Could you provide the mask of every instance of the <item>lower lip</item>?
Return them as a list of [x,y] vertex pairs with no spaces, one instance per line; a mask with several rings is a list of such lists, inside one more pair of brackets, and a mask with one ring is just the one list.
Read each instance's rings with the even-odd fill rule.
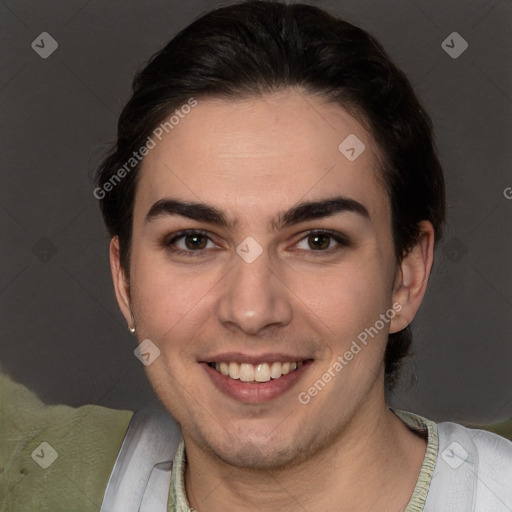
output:
[[275,399],[287,392],[303,375],[312,363],[312,361],[305,361],[301,367],[277,379],[272,379],[269,381],[260,383],[256,382],[243,382],[238,379],[236,380],[222,374],[210,366],[206,363],[200,363],[212,380],[213,384],[222,392],[233,399],[246,403],[257,404],[267,402]]

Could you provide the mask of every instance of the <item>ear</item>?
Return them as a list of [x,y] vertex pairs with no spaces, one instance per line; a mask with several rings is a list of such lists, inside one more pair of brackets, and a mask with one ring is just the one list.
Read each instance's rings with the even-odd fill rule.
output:
[[129,284],[124,270],[121,265],[119,241],[118,237],[112,237],[110,244],[110,264],[114,287],[117,301],[122,313],[126,320],[129,328],[134,326],[134,322],[130,305],[130,299]]
[[393,294],[393,300],[394,308],[397,313],[391,321],[389,333],[397,332],[407,327],[412,321],[420,306],[426,291],[429,278],[433,263],[434,255],[434,229],[432,225],[429,221],[422,221],[420,224],[420,236],[416,244],[404,257],[397,271]]

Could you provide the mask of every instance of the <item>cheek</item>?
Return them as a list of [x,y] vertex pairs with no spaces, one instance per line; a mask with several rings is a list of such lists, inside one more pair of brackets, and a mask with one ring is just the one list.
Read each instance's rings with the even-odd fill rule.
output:
[[205,322],[208,308],[211,308],[211,292],[220,278],[217,272],[197,272],[167,264],[152,256],[141,253],[133,260],[131,282],[134,308],[138,315],[138,330],[141,336],[167,343],[178,335],[186,338],[190,334],[198,331]]
[[388,309],[391,296],[391,289],[387,283],[389,279],[389,269],[383,264],[384,258],[376,258],[374,254],[360,255],[337,265],[324,268],[321,272],[292,271],[294,275],[290,275],[290,280],[295,282],[290,287],[304,306],[304,314],[318,318],[317,324],[321,329],[327,339],[333,340],[340,344],[352,339],[361,331],[374,324],[378,317]]
[[[364,396],[375,381],[381,370],[390,322],[382,323],[380,315],[385,313],[390,307],[391,292],[387,283],[388,276],[377,260],[370,261],[361,258],[358,262],[340,266],[334,271],[316,277],[314,284],[303,282],[302,289],[298,294],[309,307],[303,309],[310,318],[314,318],[324,349],[319,358],[317,370],[309,385],[314,386],[318,379],[331,382],[328,386],[330,392],[321,394],[316,402],[318,406],[332,407],[333,395],[337,403],[352,403],[356,397]],[[338,408],[333,408],[332,414],[337,414]]]

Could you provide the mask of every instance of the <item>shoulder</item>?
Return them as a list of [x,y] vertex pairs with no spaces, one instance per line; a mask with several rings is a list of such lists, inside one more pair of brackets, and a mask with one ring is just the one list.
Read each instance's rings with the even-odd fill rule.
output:
[[120,411],[94,405],[88,405],[76,408],[63,405],[46,405],[34,393],[0,372],[0,466],[4,469],[0,474],[0,510],[32,510],[45,511],[72,510],[93,511],[99,508],[108,479],[133,413],[129,411]]
[[438,456],[428,495],[425,511],[436,510],[436,507],[449,505],[454,510],[473,510],[477,512],[492,510],[496,512],[509,511],[512,504],[512,442],[496,434],[486,431],[468,428],[452,422],[437,423],[438,441]]
[[439,447],[440,454],[445,460],[454,455],[458,460],[453,464],[458,465],[467,461],[472,464],[477,465],[479,469],[488,468],[487,474],[495,473],[509,478],[508,483],[512,484],[512,441],[494,433],[484,430],[468,428],[453,422],[438,423]]
[[128,512],[140,510],[159,510],[168,502],[171,478],[175,456],[182,439],[180,426],[160,404],[155,405],[137,411],[134,415],[120,450],[106,489],[101,510],[112,512]]

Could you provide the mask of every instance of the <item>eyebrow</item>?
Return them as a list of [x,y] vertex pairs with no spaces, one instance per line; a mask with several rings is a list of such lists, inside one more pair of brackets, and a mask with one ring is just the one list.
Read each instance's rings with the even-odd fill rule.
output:
[[[329,217],[339,213],[348,212],[354,213],[366,219],[371,220],[368,210],[364,205],[353,199],[341,196],[308,202],[303,202],[292,207],[288,210],[279,214],[270,223],[271,229],[278,230],[311,220]],[[220,209],[205,203],[189,202],[168,198],[164,198],[154,203],[145,217],[145,223],[149,223],[159,217],[176,215],[226,228],[233,231],[239,221],[228,219]]]
[[222,211],[215,207],[204,203],[191,202],[187,202],[174,199],[165,198],[160,200],[153,204],[145,218],[145,223],[148,223],[159,217],[177,215],[201,222],[205,222],[230,229],[235,228],[236,222],[229,221]]
[[297,224],[306,221],[329,217],[339,213],[350,212],[357,214],[370,221],[370,216],[366,207],[359,202],[353,199],[341,196],[334,197],[322,200],[309,202],[304,202],[294,206],[287,211],[279,215],[276,220],[272,221],[272,228],[277,230]]

